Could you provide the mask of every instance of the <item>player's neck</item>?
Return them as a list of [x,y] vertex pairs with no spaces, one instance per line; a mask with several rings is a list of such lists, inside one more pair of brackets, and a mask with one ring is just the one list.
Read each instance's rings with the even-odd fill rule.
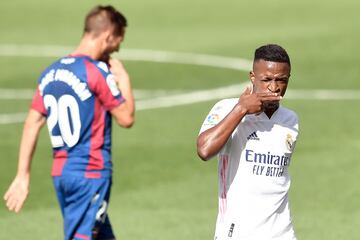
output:
[[278,105],[276,108],[269,108],[264,110],[264,112],[267,116],[269,119],[270,119],[277,110],[279,107]]
[[101,54],[100,44],[98,41],[94,40],[84,37],[76,49],[72,54],[73,55],[86,55],[92,58],[93,59],[97,60],[101,57],[102,53]]

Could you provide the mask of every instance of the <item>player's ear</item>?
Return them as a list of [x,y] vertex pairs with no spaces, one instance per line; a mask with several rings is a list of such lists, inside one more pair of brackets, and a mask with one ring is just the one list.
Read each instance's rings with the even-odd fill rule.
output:
[[106,31],[105,33],[105,37],[107,38],[105,38],[107,43],[111,42],[112,40],[112,35],[110,31]]
[[111,40],[112,34],[112,30],[110,29],[105,29],[107,30],[103,30],[100,35],[101,39],[105,41],[105,42],[109,42]]
[[105,31],[101,31],[98,38],[105,39],[105,40],[109,38],[110,32],[109,30],[103,30]]
[[255,75],[253,71],[250,71],[249,76],[252,83],[254,84],[255,79]]

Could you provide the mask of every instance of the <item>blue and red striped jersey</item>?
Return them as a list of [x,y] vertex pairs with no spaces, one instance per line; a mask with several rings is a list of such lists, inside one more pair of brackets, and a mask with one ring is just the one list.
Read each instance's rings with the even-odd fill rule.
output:
[[47,124],[52,145],[54,158],[52,170],[52,176],[71,175],[82,176],[86,178],[95,178],[110,177],[112,172],[111,151],[111,114],[108,112],[125,101],[117,87],[113,77],[106,63],[94,60],[87,56],[82,55],[72,56],[71,55],[60,59],[48,67],[41,75],[38,81],[38,87],[32,102],[31,108],[41,113],[47,117]]

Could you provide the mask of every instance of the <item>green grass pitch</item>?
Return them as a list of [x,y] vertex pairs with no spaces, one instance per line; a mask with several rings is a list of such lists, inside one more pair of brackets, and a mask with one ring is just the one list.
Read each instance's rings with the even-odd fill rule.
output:
[[[0,48],[6,44],[76,46],[81,35],[84,14],[95,4],[112,4],[122,10],[130,21],[123,49],[141,49],[204,54],[251,59],[255,48],[266,43],[278,43],[287,49],[292,60],[292,75],[289,86],[291,90],[331,89],[336,90],[360,90],[360,51],[358,45],[360,35],[359,0],[329,1],[309,1],[264,0],[224,1],[193,0],[171,1],[160,0],[86,1],[81,2],[66,0],[57,2],[41,0],[23,1],[0,1]],[[216,160],[206,163],[201,162],[196,155],[196,138],[203,119],[216,100],[173,107],[137,111],[135,128],[128,130],[113,127],[114,182],[109,214],[118,239],[139,240],[179,239],[212,240],[217,210],[217,179]],[[300,118],[300,136],[290,169],[292,177],[292,188],[290,194],[290,204],[298,240],[319,240],[360,239],[360,193],[357,180],[360,172],[359,154],[360,150],[359,99],[339,100],[286,99],[286,95],[283,104],[297,112]],[[0,239],[62,239],[62,219],[55,197],[50,175],[51,155],[48,133],[43,129],[33,163],[30,195],[22,212],[18,214],[8,212],[3,204],[0,205]],[[248,81],[247,72],[195,65],[138,61],[123,61],[132,78],[135,89],[185,92],[216,88]],[[41,71],[56,58],[42,57],[4,56],[0,54],[0,89],[30,89],[36,87],[36,80]],[[17,156],[22,124],[0,124],[0,195],[4,194],[16,171]],[[0,97],[0,114],[26,112],[31,100],[5,100]]]

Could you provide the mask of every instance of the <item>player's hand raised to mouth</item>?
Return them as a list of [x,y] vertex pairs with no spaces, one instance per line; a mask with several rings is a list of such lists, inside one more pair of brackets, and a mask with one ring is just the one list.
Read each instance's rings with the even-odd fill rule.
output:
[[267,102],[277,102],[281,100],[282,98],[279,93],[266,92],[260,93],[253,93],[249,87],[248,87],[241,95],[239,99],[239,103],[246,112],[248,114],[260,113],[260,112],[264,111],[264,103]]

